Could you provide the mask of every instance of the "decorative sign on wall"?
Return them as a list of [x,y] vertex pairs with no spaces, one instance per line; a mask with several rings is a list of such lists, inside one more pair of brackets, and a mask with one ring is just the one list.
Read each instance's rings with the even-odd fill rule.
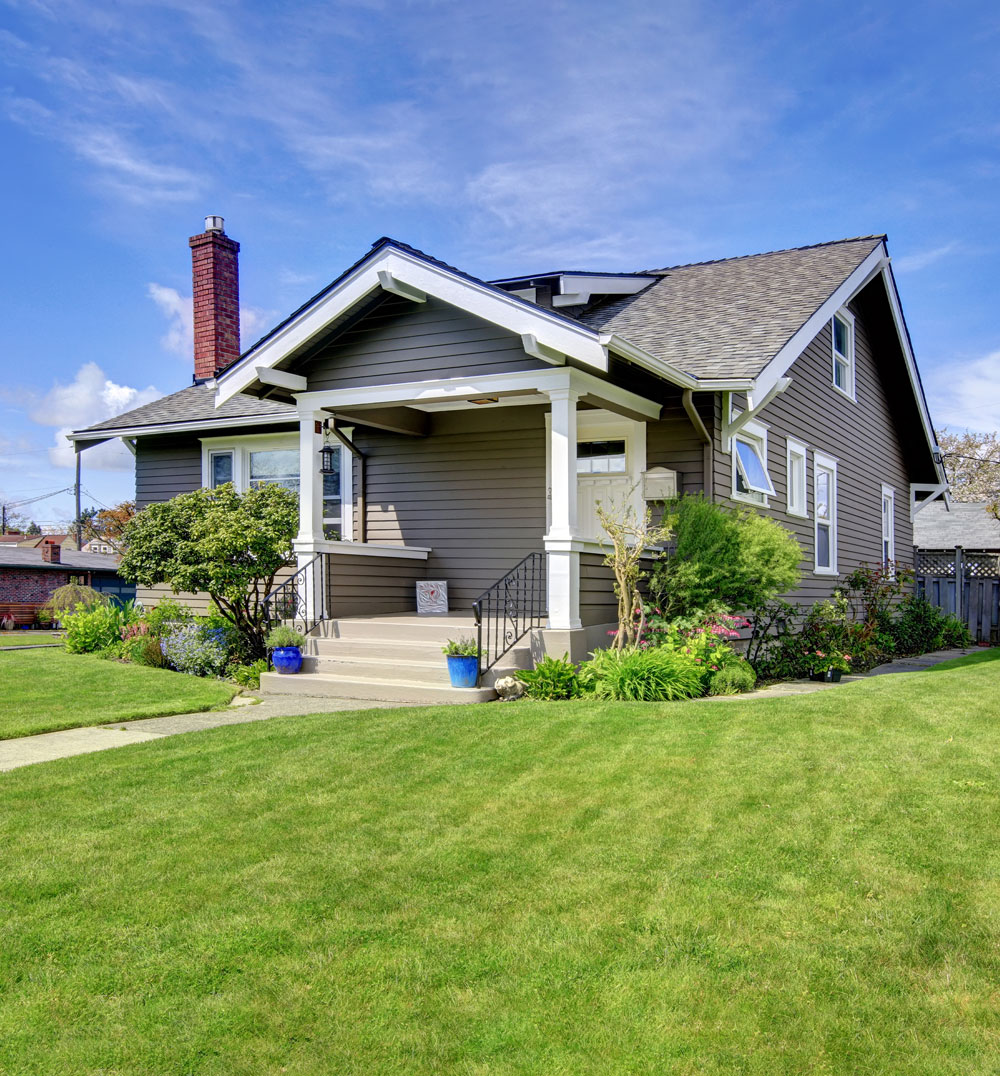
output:
[[416,598],[418,615],[424,616],[443,615],[448,613],[447,581],[418,581],[416,585]]
[[667,500],[677,496],[678,488],[677,471],[661,467],[654,467],[644,472],[642,476],[643,484],[643,497],[645,501]]

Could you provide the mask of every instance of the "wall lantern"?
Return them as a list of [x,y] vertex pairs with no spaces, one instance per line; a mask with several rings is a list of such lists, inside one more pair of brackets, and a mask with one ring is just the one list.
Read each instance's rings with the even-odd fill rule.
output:
[[331,445],[325,444],[321,450],[321,465],[320,472],[325,475],[331,475],[336,474],[340,471],[338,465],[339,446],[335,447]]

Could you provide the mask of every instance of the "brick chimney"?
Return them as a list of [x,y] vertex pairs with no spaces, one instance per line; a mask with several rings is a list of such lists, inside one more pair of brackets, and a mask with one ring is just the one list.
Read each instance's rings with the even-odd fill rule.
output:
[[238,269],[238,256],[240,245],[225,234],[223,217],[209,215],[205,220],[205,232],[189,239],[192,255],[193,284],[194,380],[198,382],[211,378],[238,358],[240,353],[240,315]]
[[41,547],[42,561],[48,563],[61,563],[61,548],[59,544],[51,540],[44,540]]

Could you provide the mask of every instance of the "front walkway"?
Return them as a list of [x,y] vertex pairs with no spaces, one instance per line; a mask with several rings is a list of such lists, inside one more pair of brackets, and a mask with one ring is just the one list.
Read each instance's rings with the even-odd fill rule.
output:
[[[297,696],[267,696],[256,706],[243,696],[227,711],[215,711],[150,718],[115,724],[66,730],[0,741],[0,773],[24,766],[159,739],[165,736],[269,719],[273,717],[356,710],[397,707],[404,704],[344,699]],[[844,677],[841,683],[853,682],[868,676],[924,670],[945,661],[978,652],[978,648],[941,651],[916,657],[901,659],[876,668],[867,674]],[[783,697],[833,689],[839,685],[804,680],[776,684],[747,694],[714,698],[706,701],[746,700],[754,698]]]

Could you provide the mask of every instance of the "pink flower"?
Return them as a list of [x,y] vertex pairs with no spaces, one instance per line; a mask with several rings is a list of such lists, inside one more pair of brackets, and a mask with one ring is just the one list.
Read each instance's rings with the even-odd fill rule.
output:
[[718,671],[718,666],[714,665],[712,665],[711,668],[714,671]]

